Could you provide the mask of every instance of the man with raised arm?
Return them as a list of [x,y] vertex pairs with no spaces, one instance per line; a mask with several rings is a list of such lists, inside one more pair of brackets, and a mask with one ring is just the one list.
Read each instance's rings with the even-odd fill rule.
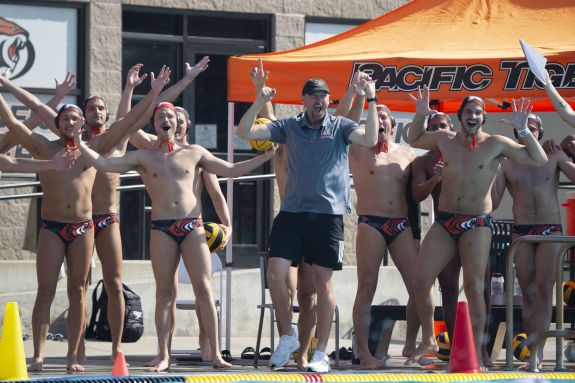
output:
[[[438,216],[439,197],[441,192],[442,172],[445,165],[442,153],[437,150],[429,150],[427,153],[415,159],[412,165],[412,176],[411,191],[415,201],[420,202],[424,200],[431,195],[433,201],[434,217]],[[458,255],[456,254],[438,276],[438,280],[442,299],[443,316],[449,337],[449,339],[453,339],[453,332],[459,294],[459,276],[461,265]],[[439,112],[434,112],[427,117],[427,131],[432,132],[440,130],[453,130],[453,125],[450,117],[446,114]]]
[[[525,235],[541,235],[550,236],[562,234],[560,207],[557,195],[559,176],[561,171],[573,182],[575,178],[575,165],[563,150],[555,150],[547,153],[548,161],[545,166],[539,167],[518,164],[509,159],[503,160],[494,185],[493,199],[494,209],[498,205],[506,187],[513,199],[513,224],[512,235],[513,241]],[[549,330],[553,303],[553,288],[556,281],[556,263],[552,258],[560,252],[561,244],[543,243],[539,244],[525,243],[518,247],[514,262],[518,281],[522,291],[522,312],[524,328],[529,337]],[[540,140],[543,134],[542,120],[535,114],[528,114],[528,127],[534,137]],[[543,353],[543,344],[538,351],[537,360],[540,369]],[[524,137],[517,135],[519,144],[524,144]]]
[[222,359],[217,340],[217,320],[210,281],[211,267],[210,256],[204,233],[201,216],[201,206],[194,191],[198,175],[197,168],[201,167],[204,171],[229,177],[236,177],[250,172],[272,157],[273,150],[250,160],[233,164],[219,159],[199,145],[191,145],[183,147],[173,141],[177,123],[176,111],[172,104],[163,101],[153,109],[152,120],[157,139],[149,149],[133,151],[119,157],[103,157],[91,149],[80,140],[80,129],[78,124],[75,130],[75,141],[84,155],[92,165],[103,171],[120,173],[132,170],[138,171],[141,176],[152,201],[152,224],[150,248],[152,266],[156,282],[156,302],[155,319],[159,345],[160,360],[153,371],[164,371],[170,368],[170,362],[168,345],[171,326],[170,317],[174,278],[181,254],[195,289],[196,297],[202,308],[201,315],[211,345],[213,366],[217,368],[226,368],[232,366]]
[[[255,101],[241,119],[237,133],[243,139],[269,140],[287,145],[288,151],[288,167],[284,200],[281,210],[274,220],[270,241],[271,257],[269,261],[268,277],[270,292],[281,331],[280,341],[270,360],[270,367],[281,367],[289,363],[290,355],[300,347],[296,329],[291,327],[292,309],[289,294],[290,269],[293,263],[307,262],[312,265],[317,301],[316,305],[318,345],[308,365],[308,370],[321,373],[330,372],[329,359],[325,352],[331,328],[336,303],[331,280],[334,270],[341,270],[344,250],[343,215],[350,212],[350,192],[348,158],[349,145],[353,143],[372,148],[377,142],[377,125],[375,87],[373,82],[368,83],[365,88],[369,106],[366,129],[360,129],[355,122],[343,117],[328,115],[329,89],[324,80],[313,78],[306,81],[302,90],[304,113],[295,117],[254,125],[258,113],[262,105],[272,100],[276,90],[266,87],[256,90]],[[255,75],[268,78],[262,67],[255,68]]]
[[351,144],[350,153],[350,168],[352,172],[357,196],[357,205],[358,223],[356,245],[358,284],[353,311],[353,319],[361,367],[367,369],[379,369],[385,367],[385,360],[376,359],[370,352],[368,346],[368,337],[370,321],[370,309],[377,286],[379,271],[385,252],[389,250],[392,258],[400,273],[408,291],[406,343],[402,352],[403,356],[410,357],[415,350],[419,324],[413,291],[413,267],[417,254],[417,250],[407,215],[406,191],[411,169],[411,163],[416,156],[412,148],[393,143],[393,132],[395,121],[388,107],[383,104],[377,104],[377,113],[379,120],[379,132],[377,145],[371,148]]
[[[32,317],[34,340],[34,354],[30,368],[33,371],[41,371],[44,358],[44,345],[50,322],[50,308],[55,294],[60,266],[65,257],[68,268],[68,278],[67,285],[69,304],[67,323],[68,346],[67,369],[74,372],[83,371],[83,355],[79,347],[85,328],[86,313],[85,290],[94,240],[91,194],[96,172],[81,156],[70,170],[57,172],[51,171],[40,172],[39,176],[44,194],[42,209],[42,222],[38,242],[37,265],[38,289]],[[50,141],[42,136],[32,132],[15,118],[6,102],[0,96],[0,114],[7,126],[17,139],[35,158],[44,159],[50,158],[64,147],[74,154],[80,154],[73,140],[73,128],[83,122],[82,111],[77,105],[64,104],[57,113],[26,91],[4,78],[0,78],[2,87],[13,93],[17,99],[39,114],[45,124],[60,132],[61,140]],[[128,133],[140,116],[155,99],[169,79],[169,69],[163,67],[157,79],[152,75],[151,91],[131,112],[122,119],[115,122],[115,127],[105,134],[95,137],[90,143],[92,147],[105,153],[109,152]]]
[[575,128],[575,112],[571,106],[561,96],[555,88],[548,72],[546,72],[546,83],[544,87],[547,94],[555,109],[559,115],[566,123]]
[[458,252],[464,275],[464,290],[468,301],[478,361],[481,369],[486,369],[481,350],[485,325],[484,277],[489,255],[492,232],[492,204],[490,192],[499,164],[504,156],[520,163],[535,166],[544,166],[548,159],[543,150],[527,128],[527,117],[531,109],[529,100],[521,100],[519,109],[514,100],[512,124],[525,139],[525,145],[521,145],[503,136],[486,134],[482,129],[486,117],[484,100],[474,95],[463,99],[458,114],[462,129],[457,132],[442,130],[427,133],[424,126],[425,117],[433,112],[429,107],[429,89],[418,90],[418,98],[411,95],[417,109],[408,136],[408,141],[412,146],[423,149],[439,151],[443,154],[445,165],[442,171],[442,190],[439,200],[438,216],[424,239],[416,264],[414,284],[417,308],[422,327],[422,343],[407,363],[417,360],[425,354],[438,351],[434,335],[433,322],[434,305],[429,293],[438,275]]
[[[112,361],[115,361],[117,353],[120,348],[124,324],[125,308],[122,285],[122,247],[118,212],[117,189],[119,185],[119,174],[98,171],[96,176],[92,192],[92,210],[95,232],[95,247],[102,266],[102,274],[108,298],[107,310],[112,340]],[[103,98],[99,96],[91,96],[84,101],[83,106],[84,115],[88,129],[88,142],[109,130],[107,124],[110,114],[107,106]],[[209,60],[206,56],[192,68],[187,63],[184,78],[158,96],[158,101],[162,101],[164,97],[177,97],[207,66]],[[142,64],[136,64],[129,70],[127,87],[139,85],[147,78],[147,74],[139,75]],[[132,94],[124,92],[119,104],[116,119],[123,118],[128,112]],[[110,156],[119,156],[125,154],[129,136],[125,136],[109,153],[102,153]],[[139,131],[133,135],[139,135]]]

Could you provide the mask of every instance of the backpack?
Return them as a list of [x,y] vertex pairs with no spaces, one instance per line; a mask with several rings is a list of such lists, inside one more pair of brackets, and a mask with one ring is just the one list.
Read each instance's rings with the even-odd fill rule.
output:
[[[89,324],[86,330],[85,339],[95,339],[103,341],[112,341],[110,329],[108,321],[107,312],[108,296],[102,280],[100,280],[93,291],[92,298],[92,313]],[[121,342],[130,343],[138,341],[142,335],[144,330],[143,321],[143,314],[140,296],[139,296],[125,284],[122,284],[125,304],[125,311],[123,333]],[[98,298],[98,288],[102,285],[101,293]]]

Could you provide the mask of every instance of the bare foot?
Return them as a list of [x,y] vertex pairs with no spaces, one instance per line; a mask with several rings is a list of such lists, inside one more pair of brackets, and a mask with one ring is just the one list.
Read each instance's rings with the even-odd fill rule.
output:
[[233,367],[232,364],[229,363],[223,360],[220,355],[220,357],[216,357],[213,361],[213,367],[216,369],[225,369]]
[[77,356],[67,357],[68,360],[67,367],[66,366],[67,371],[71,372],[72,373],[80,372],[84,372],[85,370],[83,365],[79,363],[78,358]]
[[417,349],[412,352],[407,358],[405,365],[409,365],[415,362],[419,362],[423,358],[425,354],[434,353],[438,351],[439,349],[438,345],[434,342],[429,344],[422,342]]
[[206,337],[200,337],[199,343],[200,345],[200,350],[202,361],[207,362],[212,361],[211,350],[210,344],[209,343],[209,339]]
[[384,368],[386,364],[386,360],[385,359],[381,360],[374,357],[370,355],[371,356],[365,357],[360,357],[360,363],[361,369],[371,370]]
[[[423,355],[417,361],[419,365],[423,366],[427,366],[433,364],[433,360]],[[408,358],[412,356],[415,351],[415,350],[405,347],[402,351],[402,356]]]
[[309,362],[308,361],[306,358],[302,358],[297,360],[297,368],[300,370],[306,370]]
[[28,371],[33,372],[41,372],[43,368],[43,358],[39,357],[37,358],[33,358],[30,365],[28,369]]
[[150,369],[150,371],[155,372],[162,372],[166,371],[170,369],[170,359],[169,357],[165,359],[159,359],[158,363]]
[[482,367],[479,367],[480,372],[489,372],[489,368],[484,366],[480,366]]
[[79,341],[79,345],[77,351],[77,359],[79,364],[84,365],[85,363],[86,358],[85,351],[85,344],[84,340]]
[[150,361],[143,364],[143,367],[153,367],[157,366],[161,359],[159,355],[155,357]]

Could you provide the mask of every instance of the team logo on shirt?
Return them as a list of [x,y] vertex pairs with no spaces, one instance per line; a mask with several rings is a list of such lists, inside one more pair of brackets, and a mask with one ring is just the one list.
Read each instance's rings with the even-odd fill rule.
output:
[[11,79],[15,79],[22,76],[30,70],[35,60],[35,52],[34,47],[29,38],[29,32],[18,25],[4,18],[0,17],[0,73],[8,69],[12,71]]

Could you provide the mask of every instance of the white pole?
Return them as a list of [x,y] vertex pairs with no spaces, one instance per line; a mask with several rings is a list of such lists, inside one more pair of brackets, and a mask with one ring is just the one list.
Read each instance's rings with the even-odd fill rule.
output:
[[[231,301],[232,299],[231,294],[233,247],[233,242],[231,237],[226,245],[226,302],[225,306],[226,330],[226,349],[231,351]],[[227,162],[234,163],[234,102],[228,102],[228,135],[227,158]],[[234,185],[233,178],[227,178],[227,202],[230,218],[230,223],[233,227],[233,187]]]

